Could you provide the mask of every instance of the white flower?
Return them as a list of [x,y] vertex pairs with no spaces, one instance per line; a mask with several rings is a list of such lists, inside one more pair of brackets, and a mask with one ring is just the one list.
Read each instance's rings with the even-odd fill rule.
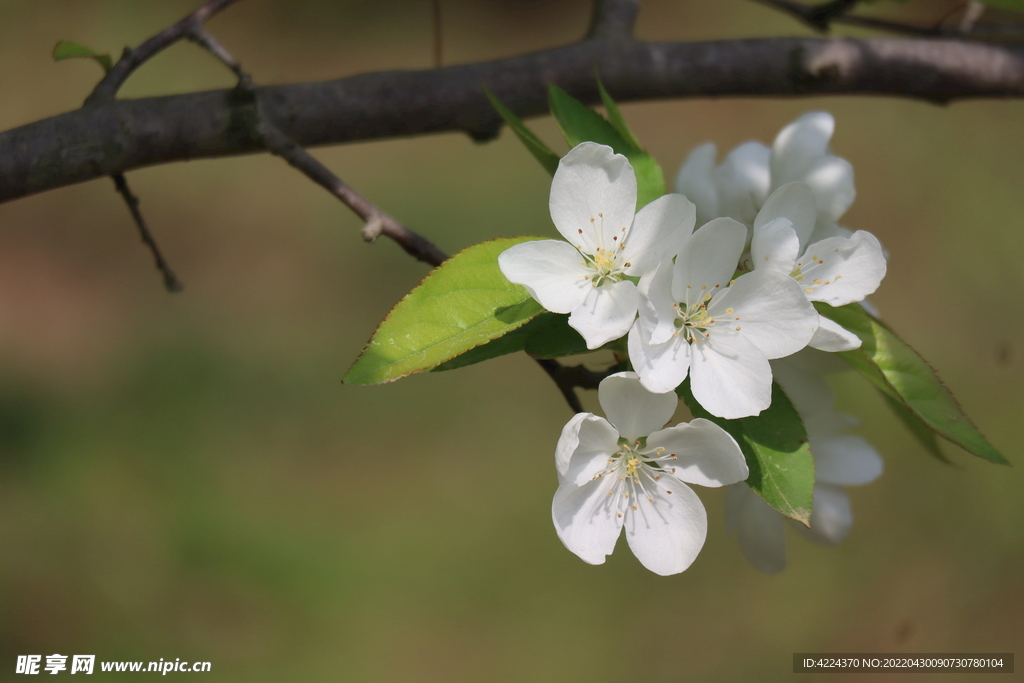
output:
[[710,421],[699,419],[662,430],[675,411],[678,400],[675,394],[653,394],[643,389],[634,373],[619,373],[603,379],[599,387],[599,399],[608,419],[588,413],[576,414],[563,429],[556,450],[556,463],[560,484],[552,504],[552,515],[557,534],[568,549],[590,564],[602,564],[613,549],[623,527],[631,550],[645,567],[660,575],[678,574],[690,566],[704,544],[707,527],[706,512],[699,498],[684,482],[716,487],[745,480],[749,472],[739,447],[731,436]]
[[809,112],[786,126],[777,136],[771,149],[759,142],[744,143],[730,152],[721,166],[715,167],[717,150],[713,143],[704,144],[692,151],[676,178],[676,191],[685,195],[696,204],[697,218],[700,224],[719,216],[730,217],[750,227],[770,194],[787,183],[799,181],[807,184],[812,190],[818,212],[817,239],[846,233],[834,223],[848,210],[855,197],[852,166],[844,159],[832,155],[829,146],[836,122],[828,112]]
[[550,197],[550,212],[556,228],[569,244],[555,240],[532,241],[516,245],[498,256],[500,269],[511,282],[522,285],[545,309],[558,313],[570,313],[569,324],[582,335],[591,350],[625,335],[635,319],[640,297],[632,278],[641,277],[654,270],[665,253],[674,253],[693,228],[695,212],[693,204],[681,195],[668,194],[650,203],[634,216],[637,194],[636,174],[624,156],[613,153],[610,147],[584,141],[562,158],[553,179]]
[[[842,487],[868,484],[882,474],[882,460],[873,447],[860,437],[842,432],[858,425],[856,419],[834,411],[834,396],[824,379],[815,351],[805,351],[772,364],[775,377],[803,419],[814,460],[816,477],[810,527],[794,524],[806,536],[819,544],[835,546],[848,536],[853,520],[849,498]],[[729,528],[736,531],[741,549],[748,561],[758,569],[767,573],[778,573],[786,567],[786,519],[746,485],[728,487],[725,492],[726,519]]]
[[[809,301],[821,301],[836,307],[861,301],[877,289],[886,272],[886,261],[881,245],[871,233],[865,231],[813,241],[816,209],[812,189],[803,182],[792,182],[781,187],[768,198],[754,221],[754,232],[751,244],[750,264],[755,270],[767,270],[789,276],[798,283]],[[818,329],[809,346],[827,351],[845,351],[860,347],[861,339],[827,318],[820,317]]]
[[692,391],[696,400],[713,415],[731,419],[755,415],[770,406],[772,375],[768,359],[784,357],[805,347],[816,331],[818,316],[797,283],[789,277],[767,269],[755,271],[731,280],[745,243],[746,228],[729,218],[718,218],[703,226],[687,239],[674,263],[666,260],[652,276],[641,282],[646,298],[641,302],[640,315],[629,334],[628,345],[629,357],[645,388],[657,393],[672,391],[690,374]]

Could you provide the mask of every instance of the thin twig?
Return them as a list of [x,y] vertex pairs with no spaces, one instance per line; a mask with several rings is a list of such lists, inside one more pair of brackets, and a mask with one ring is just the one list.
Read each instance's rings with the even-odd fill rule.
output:
[[94,89],[86,101],[87,104],[112,100],[122,85],[136,69],[155,55],[179,40],[185,37],[197,27],[201,26],[212,17],[238,0],[210,0],[183,19],[152,37],[133,49],[125,49],[121,57]]
[[258,136],[269,151],[280,157],[340,200],[367,223],[363,231],[364,240],[372,242],[380,233],[395,241],[408,253],[419,260],[435,266],[446,260],[447,256],[428,240],[404,226],[392,217],[379,209],[368,200],[344,182],[303,148],[285,135],[275,126],[261,118],[258,127]]
[[254,89],[251,77],[243,70],[239,61],[211,35],[198,25],[190,29],[190,38],[212,54],[235,74],[239,80],[236,90],[236,109],[241,113],[244,108],[246,115],[239,118],[248,124],[251,133],[262,142],[268,151],[278,156],[336,197],[367,223],[361,233],[367,242],[373,242],[381,233],[397,242],[405,251],[417,259],[436,267],[448,257],[427,239],[404,226],[395,219],[381,210],[343,181],[329,169],[273,124],[260,108],[259,99]]
[[163,276],[164,285],[168,292],[175,293],[183,290],[183,285],[173,272],[162,254],[158,245],[152,236],[139,209],[139,199],[131,191],[123,174],[115,174],[111,176],[115,184],[116,190],[124,199],[139,230],[142,240],[153,254],[156,266]]
[[823,5],[811,6],[788,0],[753,0],[759,3],[777,9],[793,16],[817,30],[825,31],[834,23],[838,23],[894,33],[919,37],[940,37],[978,40],[988,38],[995,39],[1021,36],[1024,32],[1024,24],[970,24],[970,30],[965,32],[961,25],[953,28],[943,25],[948,16],[961,8],[956,8],[933,26],[920,26],[870,17],[851,15],[845,13],[830,15],[823,22],[814,11]]
[[441,68],[443,64],[442,44],[442,21],[441,0],[432,0],[433,13],[434,45],[434,68]]

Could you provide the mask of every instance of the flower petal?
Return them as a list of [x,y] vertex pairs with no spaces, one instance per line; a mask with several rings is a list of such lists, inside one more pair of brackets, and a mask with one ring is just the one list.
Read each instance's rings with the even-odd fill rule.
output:
[[852,350],[860,347],[862,342],[857,336],[830,319],[820,316],[819,321],[819,326],[808,345],[815,349],[830,352],[836,352]]
[[744,484],[736,484],[725,489],[724,495],[726,518],[729,528],[736,530],[741,551],[747,560],[758,570],[768,573],[778,573],[786,568],[786,557],[785,518]]
[[545,309],[558,313],[568,313],[583,303],[593,286],[586,278],[591,272],[583,263],[580,253],[570,245],[556,240],[539,240],[518,244],[501,253],[498,258],[499,268],[509,281],[523,286]]
[[835,120],[829,112],[810,112],[803,115],[782,129],[775,139],[771,152],[770,164],[772,184],[777,187],[789,182],[801,180],[808,162],[829,154],[829,142],[834,132]]
[[690,345],[692,354],[691,387],[695,399],[707,410],[715,416],[733,419],[756,415],[770,406],[772,375],[768,360],[760,350],[739,334],[726,334],[718,333],[707,339],[699,339]]
[[754,222],[754,234],[762,227],[778,218],[785,218],[789,220],[799,239],[801,245],[806,244],[815,227],[817,212],[814,195],[809,186],[801,182],[791,182],[780,187],[771,194],[765,202]]
[[807,184],[814,193],[816,206],[820,214],[825,218],[832,221],[838,220],[851,206],[856,196],[853,168],[849,162],[842,158],[829,155],[806,167],[798,180]]
[[635,502],[636,509],[627,509],[625,525],[627,542],[639,561],[650,571],[663,576],[679,573],[688,568],[699,553],[706,539],[707,527],[706,511],[698,496],[688,487],[680,482],[665,484],[672,479],[664,477],[657,482],[645,469],[641,474],[644,488],[651,493],[650,499],[640,495]]
[[839,544],[848,534],[853,524],[852,513],[849,499],[845,491],[841,487],[820,483],[815,485],[812,513],[810,519],[810,528],[797,525],[798,529],[807,537],[813,541],[823,545],[833,546]]
[[585,299],[581,305],[574,308],[568,320],[568,324],[579,332],[586,341],[589,349],[595,349],[610,341],[623,337],[627,334],[636,317],[639,300],[639,295],[635,285],[630,281],[624,280],[619,282],[603,284],[597,287],[590,286]]
[[864,439],[858,436],[849,434],[833,434],[821,435],[815,430],[815,421],[807,421],[808,436],[815,463],[815,477],[820,483],[847,486],[863,485],[872,482],[882,474],[884,464],[878,452]]
[[886,263],[881,246],[876,238],[867,231],[857,231],[850,238],[834,237],[810,245],[796,264],[803,271],[798,281],[811,301],[822,301],[833,306],[840,306],[863,300],[877,289],[886,272]]
[[698,229],[685,243],[676,260],[671,289],[675,302],[684,302],[689,306],[700,301],[703,296],[730,281],[743,250],[747,232],[744,226],[729,218],[717,218]]
[[685,380],[691,364],[691,356],[690,345],[679,336],[673,336],[664,344],[653,344],[649,342],[650,332],[639,319],[630,331],[628,339],[628,353],[630,360],[644,387],[655,393],[671,392]]
[[755,229],[751,244],[751,253],[752,267],[777,273],[787,277],[792,273],[799,251],[800,240],[789,219],[781,216],[764,225]]
[[571,244],[579,247],[584,253],[595,254],[598,248],[612,248],[612,237],[622,235],[622,228],[630,228],[636,208],[637,188],[634,172],[626,157],[614,153],[610,147],[590,142],[583,142],[568,152],[561,160],[552,181],[549,204],[552,219],[560,234]]
[[618,450],[618,433],[605,418],[588,413],[577,413],[563,428],[556,447],[555,459],[560,485],[569,483],[580,485],[589,482],[595,475],[606,467],[609,456]]
[[651,434],[662,428],[674,413],[678,404],[678,397],[672,392],[656,394],[649,391],[642,386],[635,372],[620,372],[605,378],[599,385],[599,401],[609,421],[619,434],[631,442]]
[[805,347],[811,339],[818,326],[819,315],[807,300],[800,288],[790,277],[782,276],[775,272],[758,269],[737,278],[728,290],[711,302],[707,312],[723,324],[741,328],[740,333],[751,343],[763,352],[766,357],[774,359],[790,355]]
[[749,476],[749,471],[741,450],[734,438],[717,425],[702,418],[697,418],[692,421],[652,433],[648,438],[646,448],[643,453],[652,453],[662,447],[664,454],[675,454],[676,460],[665,463],[665,467],[671,469],[672,476],[684,482],[712,487],[717,487],[743,481]]
[[589,564],[602,564],[613,550],[623,523],[623,517],[619,516],[616,497],[608,495],[614,483],[611,478],[599,478],[579,487],[571,484],[559,486],[552,501],[552,517],[557,534],[567,548]]
[[675,191],[684,195],[695,204],[697,223],[701,225],[715,217],[720,215],[718,207],[718,193],[715,181],[715,166],[717,151],[714,143],[707,143],[694,149],[680,169],[675,182]]
[[635,215],[632,227],[629,231],[620,259],[632,264],[624,270],[629,276],[641,276],[655,269],[665,257],[677,254],[688,236],[692,233],[695,221],[695,207],[687,198],[680,194],[667,194],[649,203]]
[[759,210],[768,196],[770,183],[769,161],[772,153],[762,142],[747,142],[732,150],[717,171],[719,214],[733,218],[748,226],[752,225]]

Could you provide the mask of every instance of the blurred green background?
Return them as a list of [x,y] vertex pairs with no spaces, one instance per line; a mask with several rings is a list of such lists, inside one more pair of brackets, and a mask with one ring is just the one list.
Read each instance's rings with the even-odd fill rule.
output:
[[[554,444],[570,412],[540,369],[522,355],[369,389],[343,386],[339,381],[386,311],[428,272],[388,241],[365,245],[355,216],[278,159],[261,155],[150,168],[128,174],[149,221],[186,291],[167,295],[110,180],[95,181],[0,205],[0,680],[12,679],[17,654],[96,654],[99,660],[207,660],[215,681],[790,681],[792,652],[1006,652],[1024,642],[1024,513],[1020,469],[992,466],[949,447],[956,468],[929,459],[857,377],[841,379],[842,406],[866,422],[861,431],[884,455],[887,473],[873,485],[850,490],[856,521],[851,537],[835,550],[816,547],[792,533],[788,571],[765,577],[747,565],[724,527],[720,491],[700,489],[711,519],[706,549],[687,573],[664,579],[645,571],[622,544],[604,567],[589,567],[561,546],[550,523]],[[937,106],[893,99],[848,97],[794,100],[733,99],[624,105],[624,114],[671,178],[692,146],[714,139],[721,153],[750,138],[769,142],[783,125],[807,110],[826,108],[838,119],[833,148],[856,168],[858,198],[843,225],[873,231],[891,252],[890,273],[873,300],[889,322],[935,366],[981,429],[1011,460],[1021,463],[1024,363],[1023,102],[993,101]],[[316,149],[316,155],[367,197],[450,252],[499,235],[554,234],[546,209],[549,178],[506,130],[497,141],[480,146],[457,134]],[[373,70],[431,66],[430,2],[245,0],[208,25],[262,85],[333,78]],[[116,55],[190,12],[198,0],[0,0],[0,130],[76,108],[101,74],[89,61],[51,62],[52,44],[67,38]],[[588,26],[589,2],[443,0],[446,63],[496,58],[574,41]],[[798,24],[750,1],[645,0],[636,34],[650,41],[807,34]],[[231,86],[230,75],[196,47],[182,43],[151,61],[121,91],[127,97]],[[955,4],[916,2],[885,10],[926,19]],[[550,118],[530,122],[543,138],[564,151]],[[802,676],[798,680],[863,680],[850,675]]]

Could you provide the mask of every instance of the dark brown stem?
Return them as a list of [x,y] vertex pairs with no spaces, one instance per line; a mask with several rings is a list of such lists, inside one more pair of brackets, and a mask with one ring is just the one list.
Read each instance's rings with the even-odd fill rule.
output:
[[112,177],[117,191],[123,198],[127,205],[138,228],[142,241],[150,250],[154,258],[156,266],[162,275],[165,287],[169,293],[180,292],[185,288],[170,268],[159,247],[149,230],[147,225],[139,209],[139,199],[131,192],[124,175],[115,173]]
[[434,68],[441,68],[443,63],[442,42],[442,14],[440,0],[432,0],[434,39]]
[[584,412],[578,397],[575,392],[575,388],[579,388],[596,390],[602,380],[610,374],[619,370],[617,365],[604,372],[592,371],[581,365],[565,367],[559,364],[555,359],[536,359],[537,363],[543,368],[556,384],[565,399],[574,413]]

